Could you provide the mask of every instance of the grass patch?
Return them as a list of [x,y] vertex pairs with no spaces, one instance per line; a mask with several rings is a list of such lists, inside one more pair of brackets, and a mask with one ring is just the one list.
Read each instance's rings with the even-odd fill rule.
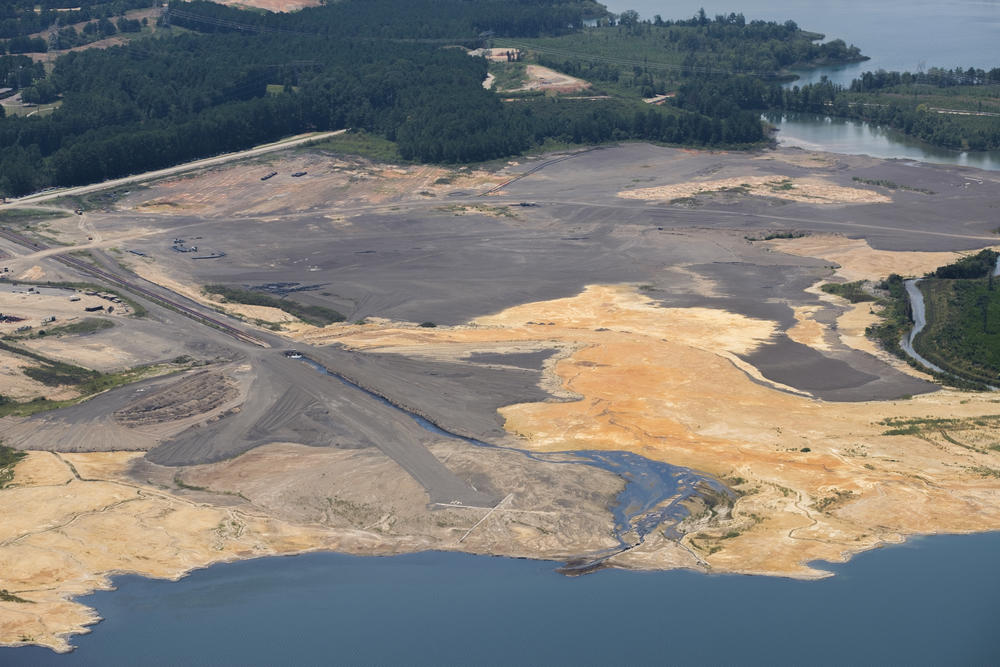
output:
[[101,375],[99,372],[50,359],[40,354],[2,342],[0,342],[0,349],[17,355],[31,359],[40,365],[24,368],[23,373],[30,378],[47,386],[79,385],[96,378]]
[[359,130],[344,133],[308,145],[310,150],[317,149],[343,154],[358,155],[375,161],[395,163],[405,162],[400,154],[396,143],[380,136]]
[[857,281],[848,283],[828,283],[821,286],[820,289],[827,293],[836,295],[846,299],[852,303],[875,301],[876,297],[863,289],[867,281]]
[[443,212],[453,213],[454,215],[477,214],[488,215],[494,217],[499,217],[516,218],[517,216],[509,206],[493,206],[482,204],[469,205],[467,204],[454,204],[440,207],[436,210]]
[[61,218],[71,215],[70,211],[62,212],[41,209],[21,208],[8,209],[0,210],[0,224],[16,224]]
[[490,62],[488,70],[495,77],[493,88],[499,92],[507,92],[515,90],[519,88],[525,84],[527,80],[526,65],[520,62],[509,62],[511,63],[502,62],[498,63]]
[[825,512],[831,510],[841,505],[854,496],[854,492],[847,490],[834,490],[833,495],[827,496],[815,502],[814,505],[818,511]]
[[925,194],[932,195],[936,193],[928,189],[918,187],[914,187],[896,183],[890,180],[884,179],[868,179],[855,176],[851,178],[853,181],[865,184],[882,187],[892,190],[901,190],[919,192]]
[[0,349],[29,358],[40,364],[35,367],[25,369],[24,374],[50,386],[63,385],[72,385],[78,394],[75,398],[56,400],[40,397],[25,401],[18,401],[0,394],[0,416],[27,416],[76,404],[93,395],[157,375],[164,375],[178,372],[199,364],[186,357],[179,357],[170,362],[140,366],[113,373],[103,373],[53,360],[36,353],[0,342]]
[[27,333],[20,336],[9,336],[8,339],[33,339],[43,337],[59,337],[65,335],[85,335],[112,328],[116,325],[112,321],[100,318],[86,318],[80,321],[48,329],[41,329],[36,332]]
[[258,291],[232,287],[218,284],[211,284],[204,287],[206,293],[220,296],[227,301],[241,304],[270,307],[282,310],[307,323],[316,326],[323,326],[346,320],[345,316],[336,310],[322,306],[302,304],[289,299],[278,298]]
[[209,491],[208,487],[198,486],[185,483],[181,478],[180,473],[176,473],[173,479],[173,483],[179,488],[187,490],[202,491]]
[[[745,240],[752,242],[759,241],[766,241],[780,239],[794,239],[806,237],[810,233],[799,231],[778,231],[767,233],[760,237],[744,236]],[[723,189],[723,191],[728,191],[732,189]]]
[[14,468],[18,462],[26,456],[25,452],[19,451],[12,448],[0,445],[0,489],[4,488],[13,480]]
[[12,602],[19,603],[34,603],[33,601],[22,598],[12,593],[5,589],[0,589],[0,601]]

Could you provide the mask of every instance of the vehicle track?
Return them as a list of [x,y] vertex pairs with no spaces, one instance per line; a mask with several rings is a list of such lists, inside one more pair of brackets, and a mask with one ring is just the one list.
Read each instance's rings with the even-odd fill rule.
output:
[[[176,300],[162,295],[120,276],[68,255],[53,255],[52,259],[78,271],[88,274],[118,286],[172,309],[194,320],[222,331],[235,339],[262,347],[270,347],[267,342],[217,318],[207,315]],[[35,250],[45,250],[52,248],[46,244],[38,242],[5,228],[0,228],[0,236],[28,248]]]

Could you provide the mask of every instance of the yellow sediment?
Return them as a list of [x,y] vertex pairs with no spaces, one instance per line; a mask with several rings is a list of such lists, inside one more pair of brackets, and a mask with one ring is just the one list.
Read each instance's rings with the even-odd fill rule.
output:
[[817,204],[887,203],[892,201],[890,197],[869,189],[840,186],[820,177],[798,178],[794,179],[771,175],[763,176],[746,176],[666,185],[626,190],[618,193],[618,197],[654,201],[666,201],[722,191],[728,189],[739,189],[745,194],[770,197],[793,201]]
[[872,249],[865,239],[850,239],[840,235],[817,234],[794,239],[778,239],[765,242],[770,247],[783,253],[826,259],[839,265],[836,274],[848,282],[867,279],[879,280],[893,273],[905,276],[921,276],[939,267],[953,262],[970,253],[967,252],[891,251]]
[[59,454],[32,452],[16,466],[13,485],[0,492],[0,587],[28,602],[0,601],[0,645],[30,643],[68,651],[67,635],[84,631],[84,627],[98,620],[94,611],[69,598],[110,587],[109,574],[131,572],[154,578],[177,578],[191,569],[222,561],[266,555],[297,552],[318,547],[337,548],[337,538],[327,532],[190,501],[149,486],[129,482],[124,473],[130,461],[143,453]]
[[[628,287],[591,286],[577,297],[523,305],[474,321],[473,326],[434,330],[384,329],[339,337],[340,344],[375,351],[402,351],[425,345],[534,341],[574,350],[551,367],[555,382],[578,401],[511,405],[501,410],[507,430],[523,439],[525,446],[538,450],[611,449],[628,451],[721,476],[741,477],[743,495],[728,526],[708,526],[689,535],[685,542],[716,570],[809,577],[823,574],[804,564],[814,559],[839,560],[849,554],[914,533],[1000,530],[1000,480],[986,472],[1000,466],[1000,457],[994,452],[957,446],[935,431],[914,436],[886,435],[885,419],[935,416],[970,420],[997,412],[994,395],[945,391],[897,402],[828,403],[758,383],[734,361],[773,335],[774,324],[719,310],[659,308]],[[656,555],[639,550],[618,559],[653,567]],[[722,539],[731,530],[739,536]]]

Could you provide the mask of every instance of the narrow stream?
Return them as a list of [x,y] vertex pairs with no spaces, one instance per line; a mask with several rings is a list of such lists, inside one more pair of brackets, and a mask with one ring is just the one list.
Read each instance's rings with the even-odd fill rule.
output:
[[731,500],[736,497],[730,489],[715,479],[685,468],[651,460],[633,453],[622,451],[582,450],[562,452],[534,452],[522,449],[495,445],[451,432],[424,418],[355,383],[304,355],[301,360],[316,370],[332,377],[388,406],[405,414],[426,430],[439,436],[463,441],[474,446],[515,451],[536,460],[549,463],[586,465],[612,472],[624,480],[626,485],[611,508],[615,521],[615,533],[620,546],[608,552],[594,555],[584,563],[576,563],[563,569],[568,573],[588,571],[614,555],[641,544],[647,536],[659,528],[667,539],[681,539],[675,526],[688,515],[683,501],[701,492],[711,491]]
[[[924,298],[918,286],[921,279],[908,279],[903,282],[909,299],[914,325],[909,334],[900,341],[900,345],[904,352],[926,368],[939,373],[948,374],[945,370],[929,361],[917,352],[913,346],[916,336],[926,327],[926,310]],[[998,256],[992,273],[994,277],[1000,276],[1000,256]],[[991,391],[998,391],[1000,388],[990,385],[986,385]]]
[[918,285],[921,279],[910,279],[903,282],[911,305],[912,317],[914,325],[909,334],[900,341],[900,345],[905,352],[924,367],[939,373],[946,373],[946,371],[922,357],[914,348],[913,344],[916,337],[926,326],[926,315],[924,299]]

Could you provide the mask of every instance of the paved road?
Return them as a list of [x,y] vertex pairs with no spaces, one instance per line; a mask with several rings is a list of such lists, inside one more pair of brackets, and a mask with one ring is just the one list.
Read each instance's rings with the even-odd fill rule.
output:
[[15,207],[54,199],[62,197],[86,194],[102,190],[164,177],[247,158],[293,147],[345,133],[346,129],[336,131],[301,135],[292,138],[242,151],[199,160],[164,169],[102,182],[90,185],[48,191],[8,200],[3,206]]

